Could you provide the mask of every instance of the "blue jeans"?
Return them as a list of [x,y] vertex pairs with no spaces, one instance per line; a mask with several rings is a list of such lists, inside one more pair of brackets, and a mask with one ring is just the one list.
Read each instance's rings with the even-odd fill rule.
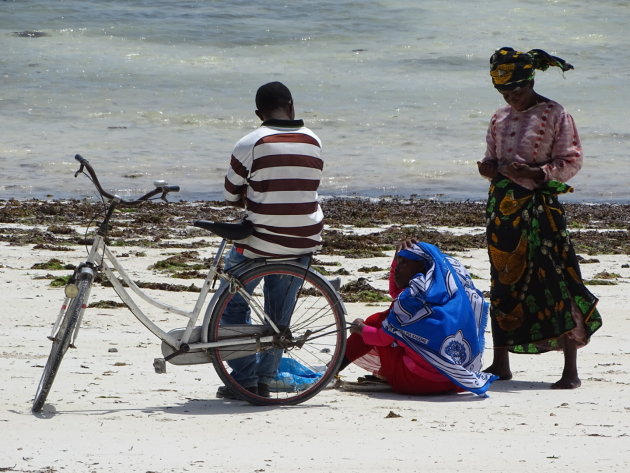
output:
[[[264,308],[266,312],[277,326],[285,326],[289,325],[297,294],[302,282],[299,278],[277,275],[264,276]],[[276,377],[276,373],[282,354],[282,349],[271,349],[254,355],[250,355],[227,361],[232,370],[231,376],[244,387],[255,387],[258,383],[269,384]],[[251,323],[249,307],[242,297],[237,295],[228,303],[222,317],[222,325]],[[224,259],[224,268],[227,270],[249,259],[236,251],[234,246]],[[258,278],[245,286],[246,290],[251,294],[260,282]],[[301,263],[307,265],[309,256],[295,257]]]

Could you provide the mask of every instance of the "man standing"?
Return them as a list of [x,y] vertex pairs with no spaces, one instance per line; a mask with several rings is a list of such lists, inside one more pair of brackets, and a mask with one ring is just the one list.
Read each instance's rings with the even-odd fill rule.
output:
[[[323,165],[320,139],[300,120],[296,120],[292,96],[288,88],[280,82],[272,82],[259,87],[256,96],[256,114],[263,122],[261,126],[239,140],[235,146],[225,180],[224,196],[228,204],[246,209],[246,219],[254,226],[252,235],[236,242],[225,260],[225,270],[252,258],[282,256],[296,256],[305,262],[309,254],[321,248],[321,233],[323,226],[323,214],[319,204],[317,190],[321,180]],[[245,388],[264,397],[269,397],[269,384],[275,376],[282,350],[269,350],[257,355],[247,356],[230,361],[233,377]],[[265,278],[265,309],[277,325],[288,325],[299,286],[298,282],[289,277],[274,275]],[[223,316],[223,324],[241,324],[250,322],[248,307],[241,298],[235,298],[228,306]],[[238,396],[223,385],[216,394],[221,398],[234,398]],[[250,292],[254,290],[253,286],[246,289]]]

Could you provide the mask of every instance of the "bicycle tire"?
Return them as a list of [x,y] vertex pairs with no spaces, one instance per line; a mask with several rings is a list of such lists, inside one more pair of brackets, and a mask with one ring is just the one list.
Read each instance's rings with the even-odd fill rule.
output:
[[34,398],[32,409],[34,413],[41,411],[47,398],[57,373],[62,360],[69,347],[77,323],[86,303],[92,281],[92,276],[83,279],[78,282],[78,292],[76,297],[72,299],[65,312],[62,321],[58,330],[54,337],[50,353],[48,358]]
[[[234,351],[264,351],[279,346],[270,343],[262,344],[219,348],[210,350],[214,367],[218,375],[228,388],[239,397],[255,405],[293,405],[306,401],[325,388],[337,373],[345,351],[346,337],[345,309],[339,296],[328,282],[318,273],[298,265],[281,263],[269,263],[255,267],[237,277],[242,285],[261,279],[261,283],[251,297],[264,307],[262,288],[265,276],[282,275],[300,279],[301,288],[286,332],[290,344],[303,339],[301,346],[292,346],[283,350],[282,358],[289,359],[280,363],[298,363],[303,368],[307,368],[312,378],[308,378],[306,383],[298,387],[286,383],[276,377],[271,387],[270,398],[249,391],[233,378],[227,359],[234,355]],[[256,325],[220,325],[224,310],[236,294],[224,288],[212,310],[208,328],[208,341],[215,342],[221,338],[221,330],[231,330],[230,338],[234,336],[234,332],[244,328],[244,336],[250,336],[252,331],[256,331]],[[261,332],[269,334],[272,330],[269,324],[260,324]],[[303,338],[308,330],[312,331],[310,335]]]

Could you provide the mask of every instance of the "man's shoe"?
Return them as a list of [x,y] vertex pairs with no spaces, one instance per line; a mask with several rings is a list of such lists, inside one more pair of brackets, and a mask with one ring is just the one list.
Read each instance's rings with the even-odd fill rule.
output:
[[270,392],[270,388],[268,384],[263,383],[259,383],[257,387],[257,394],[262,397],[269,398],[271,397]]
[[[216,397],[220,399],[243,400],[239,395],[232,390],[226,386],[220,386],[217,391]],[[248,387],[246,389],[251,392],[255,394],[259,394],[257,385],[256,386]],[[268,394],[268,389],[267,392]]]

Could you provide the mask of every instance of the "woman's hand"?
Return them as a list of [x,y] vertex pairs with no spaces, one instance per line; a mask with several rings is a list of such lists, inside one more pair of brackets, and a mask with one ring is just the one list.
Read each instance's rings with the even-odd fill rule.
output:
[[350,326],[349,330],[351,334],[355,334],[356,333],[360,334],[362,332],[363,328],[365,325],[363,319],[358,318],[354,320]]
[[531,179],[535,181],[542,182],[545,177],[545,173],[540,167],[536,166],[531,166],[525,163],[514,162],[509,165],[510,172],[510,176],[518,178],[522,178]]
[[412,248],[411,247],[419,241],[414,238],[411,239],[407,240],[402,240],[397,244],[396,249],[396,255],[401,250]]
[[494,179],[498,173],[498,167],[496,162],[492,161],[477,161],[478,169],[480,175],[490,179]]

